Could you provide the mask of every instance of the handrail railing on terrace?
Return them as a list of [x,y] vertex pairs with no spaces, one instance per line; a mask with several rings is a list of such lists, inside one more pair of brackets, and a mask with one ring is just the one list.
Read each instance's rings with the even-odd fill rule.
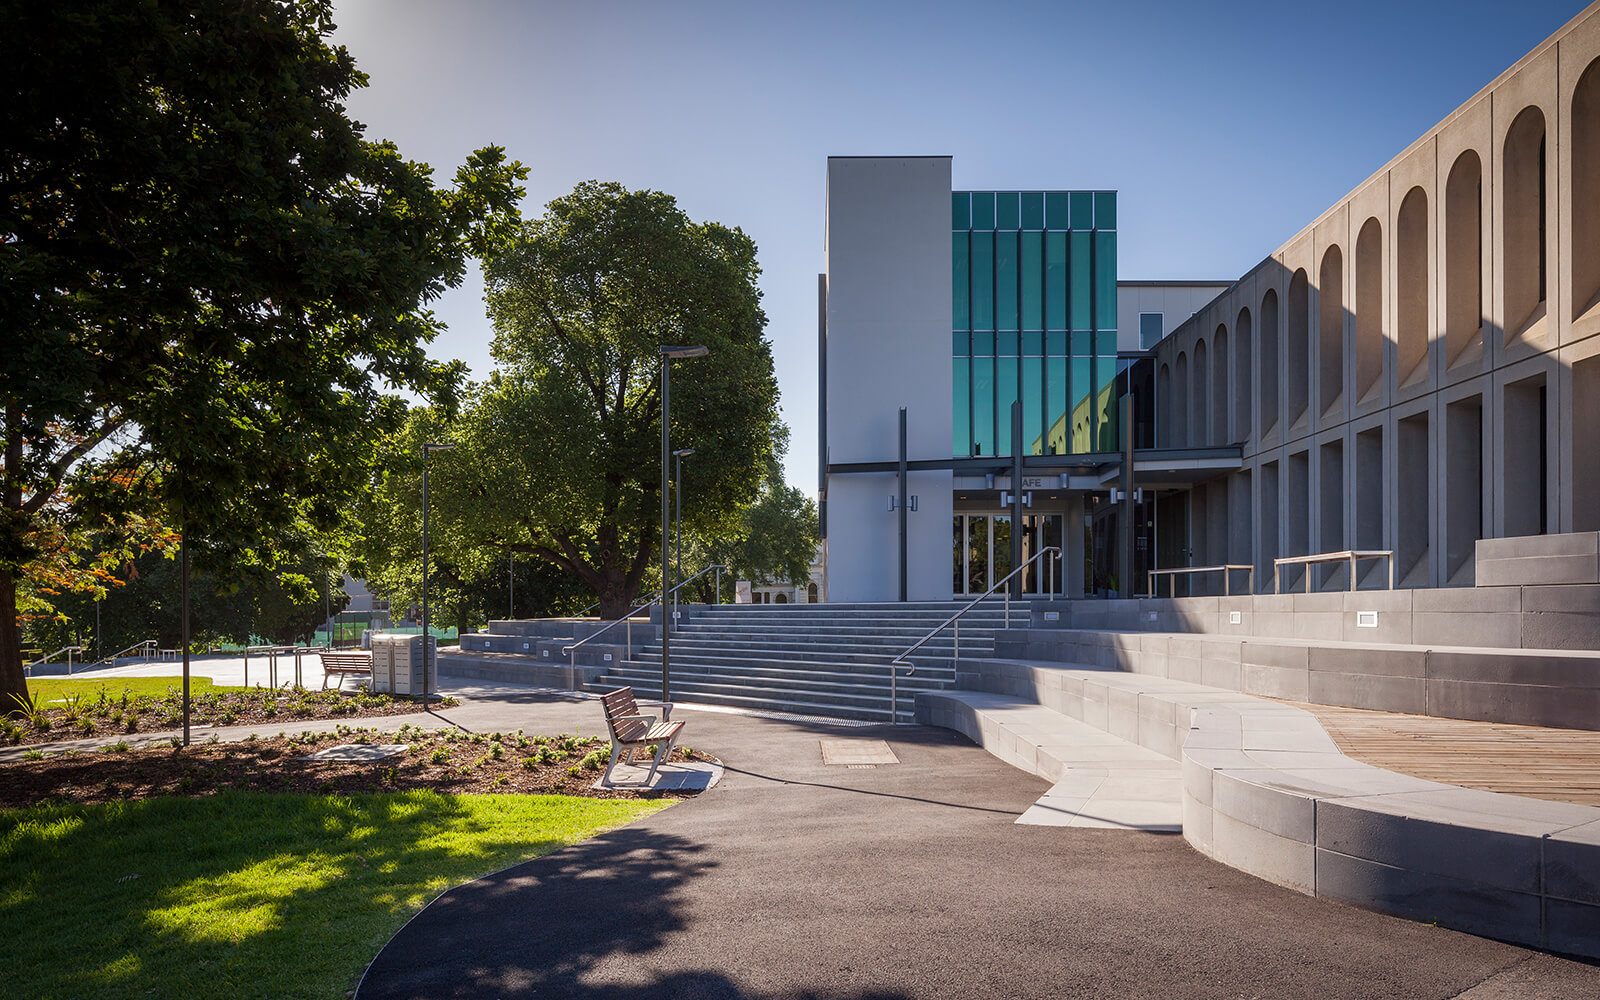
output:
[[[685,583],[704,575],[706,571],[715,570],[716,575],[714,586],[715,599],[713,603],[720,605],[720,582],[722,570],[726,568],[719,565],[712,565],[703,570],[679,584],[680,588]],[[598,608],[602,602],[597,601],[578,612],[578,617],[585,617],[592,611]],[[634,606],[634,610],[651,605],[659,596],[659,591],[643,602]]]
[[1279,557],[1274,559],[1274,594],[1281,593],[1281,567],[1288,565],[1305,565],[1306,593],[1311,593],[1311,565],[1330,562],[1348,562],[1350,573],[1350,592],[1358,590],[1358,579],[1356,573],[1356,565],[1359,560],[1370,559],[1385,559],[1388,570],[1388,590],[1395,589],[1395,573],[1394,554],[1392,550],[1345,550],[1334,552],[1319,553],[1308,555]]
[[889,664],[890,696],[890,718],[892,723],[898,724],[898,705],[897,686],[898,666],[909,665],[908,676],[914,674],[917,667],[906,658],[947,628],[954,626],[952,663],[954,669],[959,670],[959,620],[1002,587],[1006,586],[1004,621],[1005,627],[1010,628],[1011,581],[1043,557],[1053,554],[1055,562],[1045,564],[1051,569],[1046,593],[1053,594],[1055,586],[1055,568],[1062,558],[1062,550],[1055,546],[1045,546],[1025,560],[1004,577],[895,657]]
[[155,639],[147,639],[106,656],[100,658],[96,663],[103,664],[112,662],[138,650],[141,658],[148,659],[153,656],[159,642]]
[[31,676],[32,668],[50,663],[57,657],[66,654],[67,660],[68,675],[71,676],[74,663],[73,655],[84,651],[85,647],[70,644],[25,665],[24,671],[26,676]]
[[1246,572],[1248,576],[1247,593],[1254,593],[1254,566],[1243,564],[1223,564],[1212,566],[1167,568],[1148,571],[1147,589],[1150,597],[1156,597],[1155,577],[1159,575],[1169,576],[1169,597],[1175,597],[1176,578],[1180,575],[1222,572],[1223,578],[1224,596],[1231,596],[1231,574],[1236,571]]
[[[569,655],[568,684],[570,688],[576,675],[575,650],[619,625],[626,623],[625,632],[626,657],[631,659],[631,624],[634,616],[643,611],[663,603],[664,597],[671,596],[676,600],[677,591],[688,584],[713,571],[720,573],[725,567],[713,564],[685,579],[664,593],[659,593],[646,604],[633,608],[623,616],[576,642],[563,647],[563,651]],[[675,612],[669,620],[665,606],[663,612],[663,628],[675,627]]]

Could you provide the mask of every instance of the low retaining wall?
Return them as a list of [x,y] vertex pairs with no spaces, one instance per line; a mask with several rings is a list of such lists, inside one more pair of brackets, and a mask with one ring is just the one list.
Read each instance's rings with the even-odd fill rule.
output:
[[1048,661],[1165,677],[1252,695],[1349,707],[1490,722],[1600,730],[1600,651],[1495,649],[1234,637],[1215,635],[1032,628],[999,632],[995,643],[996,657]]
[[[1496,938],[1586,957],[1600,957],[1600,809],[1460,788],[1383,770],[1344,756],[1314,717],[1299,709],[1167,678],[980,660],[963,675],[964,687],[1027,699],[1183,762],[1183,833],[1190,845],[1223,863],[1304,893]],[[957,692],[918,694],[917,721],[958,729],[981,742],[990,734]],[[1028,750],[1013,733],[1008,758],[1025,759]]]

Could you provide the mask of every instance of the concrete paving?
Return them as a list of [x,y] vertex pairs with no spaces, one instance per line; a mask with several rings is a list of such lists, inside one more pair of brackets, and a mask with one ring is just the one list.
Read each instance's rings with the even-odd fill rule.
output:
[[[1310,898],[1207,860],[1177,837],[1017,824],[1014,820],[1050,788],[1048,782],[1008,766],[953,733],[925,727],[842,727],[812,720],[761,718],[680,708],[687,743],[723,759],[726,777],[715,790],[630,826],[449,891],[413,919],[374,959],[356,1000],[449,997],[697,998],[882,1000],[931,997],[1447,997],[1582,996],[1600,994],[1600,969],[1480,938]],[[449,715],[456,724],[498,729],[599,729],[597,702],[503,688],[468,699]],[[869,768],[823,764],[820,739],[886,739],[901,763]]]

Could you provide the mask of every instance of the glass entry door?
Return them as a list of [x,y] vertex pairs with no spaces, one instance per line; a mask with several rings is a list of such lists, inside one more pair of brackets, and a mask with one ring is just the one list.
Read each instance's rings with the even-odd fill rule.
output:
[[[1007,514],[955,514],[953,520],[953,590],[957,595],[978,596],[1007,576],[1012,570],[1011,552],[1013,531],[1012,517]],[[1020,527],[1024,562],[1045,546],[1061,547],[1063,535],[1063,516],[1058,514],[1027,514]],[[1014,595],[1060,594],[1063,588],[1061,567],[1050,558],[1030,566],[1012,583],[1021,585],[1012,591]]]

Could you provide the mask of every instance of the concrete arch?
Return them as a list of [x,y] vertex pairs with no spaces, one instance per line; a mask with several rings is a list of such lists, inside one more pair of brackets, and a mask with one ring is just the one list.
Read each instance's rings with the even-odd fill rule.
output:
[[1233,420],[1234,436],[1242,440],[1250,435],[1250,412],[1252,377],[1252,317],[1249,307],[1243,307],[1238,314],[1232,338],[1233,376]]
[[1385,346],[1384,313],[1384,264],[1382,223],[1375,217],[1371,217],[1361,226],[1356,243],[1354,304],[1355,316],[1355,378],[1354,397],[1358,402],[1378,394],[1382,386]]
[[1428,195],[1422,187],[1416,185],[1404,197],[1397,217],[1395,253],[1396,295],[1396,381],[1401,386],[1413,385],[1426,380],[1428,374],[1429,314],[1428,302],[1431,296],[1429,246]]
[[1504,193],[1501,254],[1503,271],[1502,293],[1505,343],[1509,343],[1528,332],[1545,316],[1548,262],[1546,256],[1548,220],[1546,182],[1546,118],[1539,107],[1525,107],[1513,121],[1504,141],[1502,189]]
[[1218,324],[1212,342],[1211,411],[1210,424],[1211,430],[1209,444],[1225,444],[1233,439],[1229,426],[1229,399],[1230,339],[1227,324]]
[[1311,359],[1309,282],[1305,269],[1297,269],[1291,278],[1287,298],[1287,343],[1285,399],[1288,424],[1292,426],[1300,421],[1308,409]]
[[1344,320],[1343,253],[1338,244],[1332,244],[1324,252],[1319,271],[1318,298],[1318,341],[1317,360],[1318,382],[1318,404],[1325,415],[1342,405],[1344,394]]
[[1445,197],[1444,273],[1445,281],[1444,363],[1447,368],[1466,363],[1475,363],[1482,355],[1485,317],[1482,272],[1483,251],[1482,242],[1482,164],[1476,151],[1468,150],[1460,154],[1452,165],[1447,179]]
[[1171,445],[1173,433],[1172,378],[1171,369],[1168,364],[1162,363],[1157,370],[1156,404],[1158,408],[1157,429],[1157,447],[1167,447]]
[[1567,251],[1570,258],[1572,294],[1572,319],[1577,320],[1600,310],[1600,57],[1590,62],[1580,77],[1573,96],[1571,111],[1572,133],[1570,141],[1572,190],[1570,241]]
[[1210,354],[1206,340],[1198,340],[1194,349],[1193,364],[1191,428],[1188,442],[1193,446],[1206,446],[1212,443],[1210,425],[1209,387],[1210,367]]
[[1278,295],[1275,289],[1268,289],[1263,297],[1260,308],[1259,363],[1257,367],[1257,380],[1260,411],[1260,424],[1259,437],[1263,438],[1276,427],[1279,419],[1280,384],[1279,361],[1280,348]]

